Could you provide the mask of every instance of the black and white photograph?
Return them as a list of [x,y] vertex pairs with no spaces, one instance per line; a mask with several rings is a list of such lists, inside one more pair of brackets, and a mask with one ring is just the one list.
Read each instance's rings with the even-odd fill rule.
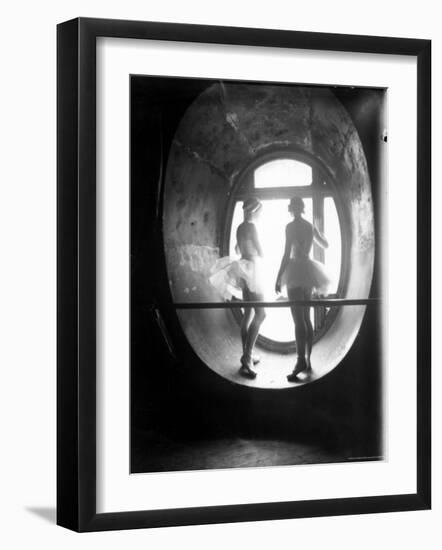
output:
[[316,3],[180,0],[158,2],[83,0],[59,2],[23,0],[3,7],[1,123],[2,340],[0,350],[3,379],[0,403],[2,423],[0,548],[15,550],[44,546],[44,550],[149,549],[233,550],[244,545],[254,549],[439,550],[442,515],[441,334],[442,277],[441,154],[442,41],[438,4],[432,0],[398,5],[379,0],[359,4],[346,0]]
[[384,291],[389,272],[383,260],[388,246],[385,207],[388,196],[387,166],[388,162],[387,90],[379,88],[130,75],[130,399],[131,415],[130,466],[132,474],[214,469],[308,465],[386,460],[383,387],[385,382],[384,323]]

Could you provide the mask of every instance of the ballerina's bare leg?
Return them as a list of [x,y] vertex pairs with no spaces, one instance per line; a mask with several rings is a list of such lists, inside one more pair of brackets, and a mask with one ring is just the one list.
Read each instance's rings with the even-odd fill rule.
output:
[[248,359],[254,360],[252,354],[259,332],[261,326],[266,316],[264,308],[254,308],[254,314],[253,319],[248,329],[244,352],[244,356]]
[[[257,359],[253,357],[253,351],[259,332],[261,326],[266,316],[265,308],[256,307],[252,309],[247,308],[245,311],[242,325],[241,326],[241,333],[243,344],[243,355],[241,359],[241,365],[240,374],[252,378],[256,377],[256,373],[251,368],[257,361]],[[243,293],[245,301],[258,301],[262,300],[262,295],[253,293],[248,290],[244,290]],[[246,326],[247,318],[250,312],[251,321]]]
[[[309,310],[308,306],[294,306],[290,308],[295,325],[295,334],[298,359],[293,372],[286,378],[290,381],[296,381],[297,374],[307,369],[308,365],[306,359],[308,332],[309,330],[307,326],[306,319]],[[305,292],[303,288],[297,287],[299,288],[288,289],[288,296],[290,300],[305,300]]]
[[[241,337],[243,354],[245,354],[247,343],[248,335],[250,327],[252,320],[256,314],[256,310],[249,308],[244,308],[244,315],[241,324]],[[252,352],[252,363],[255,365],[260,362],[260,357]],[[259,329],[264,319],[259,322],[258,331],[259,335]],[[252,350],[254,345],[253,341]],[[257,335],[255,339],[256,342]],[[264,317],[265,319],[265,312]]]
[[[311,357],[313,341],[313,326],[311,320],[310,311],[311,313],[311,307],[304,307],[304,318],[306,329],[306,355],[307,369],[311,370]],[[304,300],[311,300],[312,292],[310,289],[304,289]]]
[[244,353],[246,347],[247,337],[248,332],[253,316],[253,309],[251,308],[244,308],[244,313],[243,318],[241,324],[241,337],[243,353]]

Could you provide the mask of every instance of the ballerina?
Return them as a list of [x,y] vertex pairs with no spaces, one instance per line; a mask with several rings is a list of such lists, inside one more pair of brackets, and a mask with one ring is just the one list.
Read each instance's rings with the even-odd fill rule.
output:
[[[254,223],[262,212],[262,204],[257,198],[251,198],[243,202],[244,221],[237,228],[237,248],[241,255],[241,261],[246,261],[250,272],[249,276],[243,279],[242,292],[244,301],[262,301],[264,297],[260,280],[260,273],[259,260],[263,255],[256,228]],[[244,314],[241,325],[241,336],[243,348],[243,354],[241,358],[240,375],[254,379],[257,373],[251,369],[253,365],[259,362],[259,358],[253,356],[253,350],[262,324],[266,316],[264,308],[255,307],[253,308],[244,308]]]
[[[324,248],[328,248],[328,243],[326,239],[316,227],[302,217],[305,207],[303,198],[296,196],[291,199],[288,209],[295,219],[286,226],[286,237],[285,248],[275,286],[275,291],[280,294],[282,285],[286,287],[289,300],[311,300],[313,291],[326,293],[331,281],[322,263],[313,260],[309,257],[314,241]],[[311,356],[313,340],[313,328],[310,317],[310,306],[292,306],[291,311],[295,326],[295,333],[298,359],[293,371],[287,378],[289,382],[296,382],[298,373],[311,370]]]
[[[237,242],[235,248],[236,252],[241,255],[241,260],[233,260],[229,257],[220,258],[214,266],[210,280],[211,284],[216,287],[224,299],[230,299],[237,291],[241,292],[244,301],[263,301],[264,296],[260,270],[260,260],[263,254],[254,222],[258,219],[262,209],[262,203],[257,199],[252,197],[244,201],[243,206],[244,221],[238,226],[236,234]],[[241,324],[242,356],[240,360],[241,366],[239,370],[240,375],[253,380],[257,375],[252,367],[259,362],[259,358],[253,355],[254,347],[262,324],[266,316],[264,308],[260,307],[244,308],[244,313]]]

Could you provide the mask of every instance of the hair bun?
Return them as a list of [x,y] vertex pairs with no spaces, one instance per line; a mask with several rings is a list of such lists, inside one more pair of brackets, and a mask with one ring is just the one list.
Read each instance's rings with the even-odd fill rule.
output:
[[289,209],[291,210],[294,208],[300,208],[303,212],[305,208],[305,204],[303,199],[299,196],[295,196],[291,198],[289,205]]
[[244,212],[254,212],[258,210],[262,205],[262,203],[255,197],[250,197],[243,202],[243,208]]

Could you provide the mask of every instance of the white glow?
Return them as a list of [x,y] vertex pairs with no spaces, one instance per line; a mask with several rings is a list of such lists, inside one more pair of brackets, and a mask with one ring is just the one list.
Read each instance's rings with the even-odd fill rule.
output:
[[[260,242],[263,249],[264,257],[261,264],[264,284],[264,298],[268,301],[276,300],[279,296],[275,292],[274,287],[284,249],[285,237],[285,227],[292,219],[288,209],[289,200],[285,199],[261,199],[263,206],[259,218],[255,222]],[[333,281],[329,293],[334,294],[338,287],[341,269],[341,234],[339,221],[334,200],[331,196],[324,199],[324,232],[330,247],[324,251],[324,263]],[[294,326],[289,308],[266,308],[266,318],[260,329],[260,335],[277,342],[287,343],[295,341]],[[234,209],[230,237],[229,255],[235,257],[236,234],[237,228],[243,220],[242,202],[236,202]],[[304,218],[313,223],[312,198],[304,198],[305,209]],[[272,165],[266,173],[269,181],[276,181],[272,174]],[[312,324],[314,321],[314,308],[311,312]],[[284,289],[281,297],[287,298]],[[236,297],[242,299],[242,294],[238,293]],[[273,164],[274,162],[263,165]]]
[[256,188],[287,187],[312,185],[312,168],[307,164],[290,159],[278,159],[266,163],[257,168],[254,173],[254,184]]
[[[285,245],[285,227],[293,219],[288,211],[289,200],[285,199],[269,199],[261,201],[263,205],[259,218],[255,223],[263,252],[262,270],[264,286],[264,299],[270,301],[276,300],[278,296],[275,292],[275,284]],[[289,342],[294,341],[294,325],[289,308],[266,308],[266,318],[260,329],[260,334],[265,337],[280,342]],[[243,220],[242,202],[236,202],[232,223],[230,242],[230,255],[234,256],[235,252],[236,234],[237,227]],[[305,208],[305,218],[312,223],[312,199],[304,198]],[[286,298],[286,294],[281,295]]]
[[341,249],[342,245],[341,240],[341,231],[338,216],[334,199],[330,197],[326,197],[324,201],[324,234],[328,242],[328,248],[324,250],[324,263],[330,276],[332,277],[333,283],[329,289],[329,293],[332,294],[336,293],[339,282],[341,270]]

